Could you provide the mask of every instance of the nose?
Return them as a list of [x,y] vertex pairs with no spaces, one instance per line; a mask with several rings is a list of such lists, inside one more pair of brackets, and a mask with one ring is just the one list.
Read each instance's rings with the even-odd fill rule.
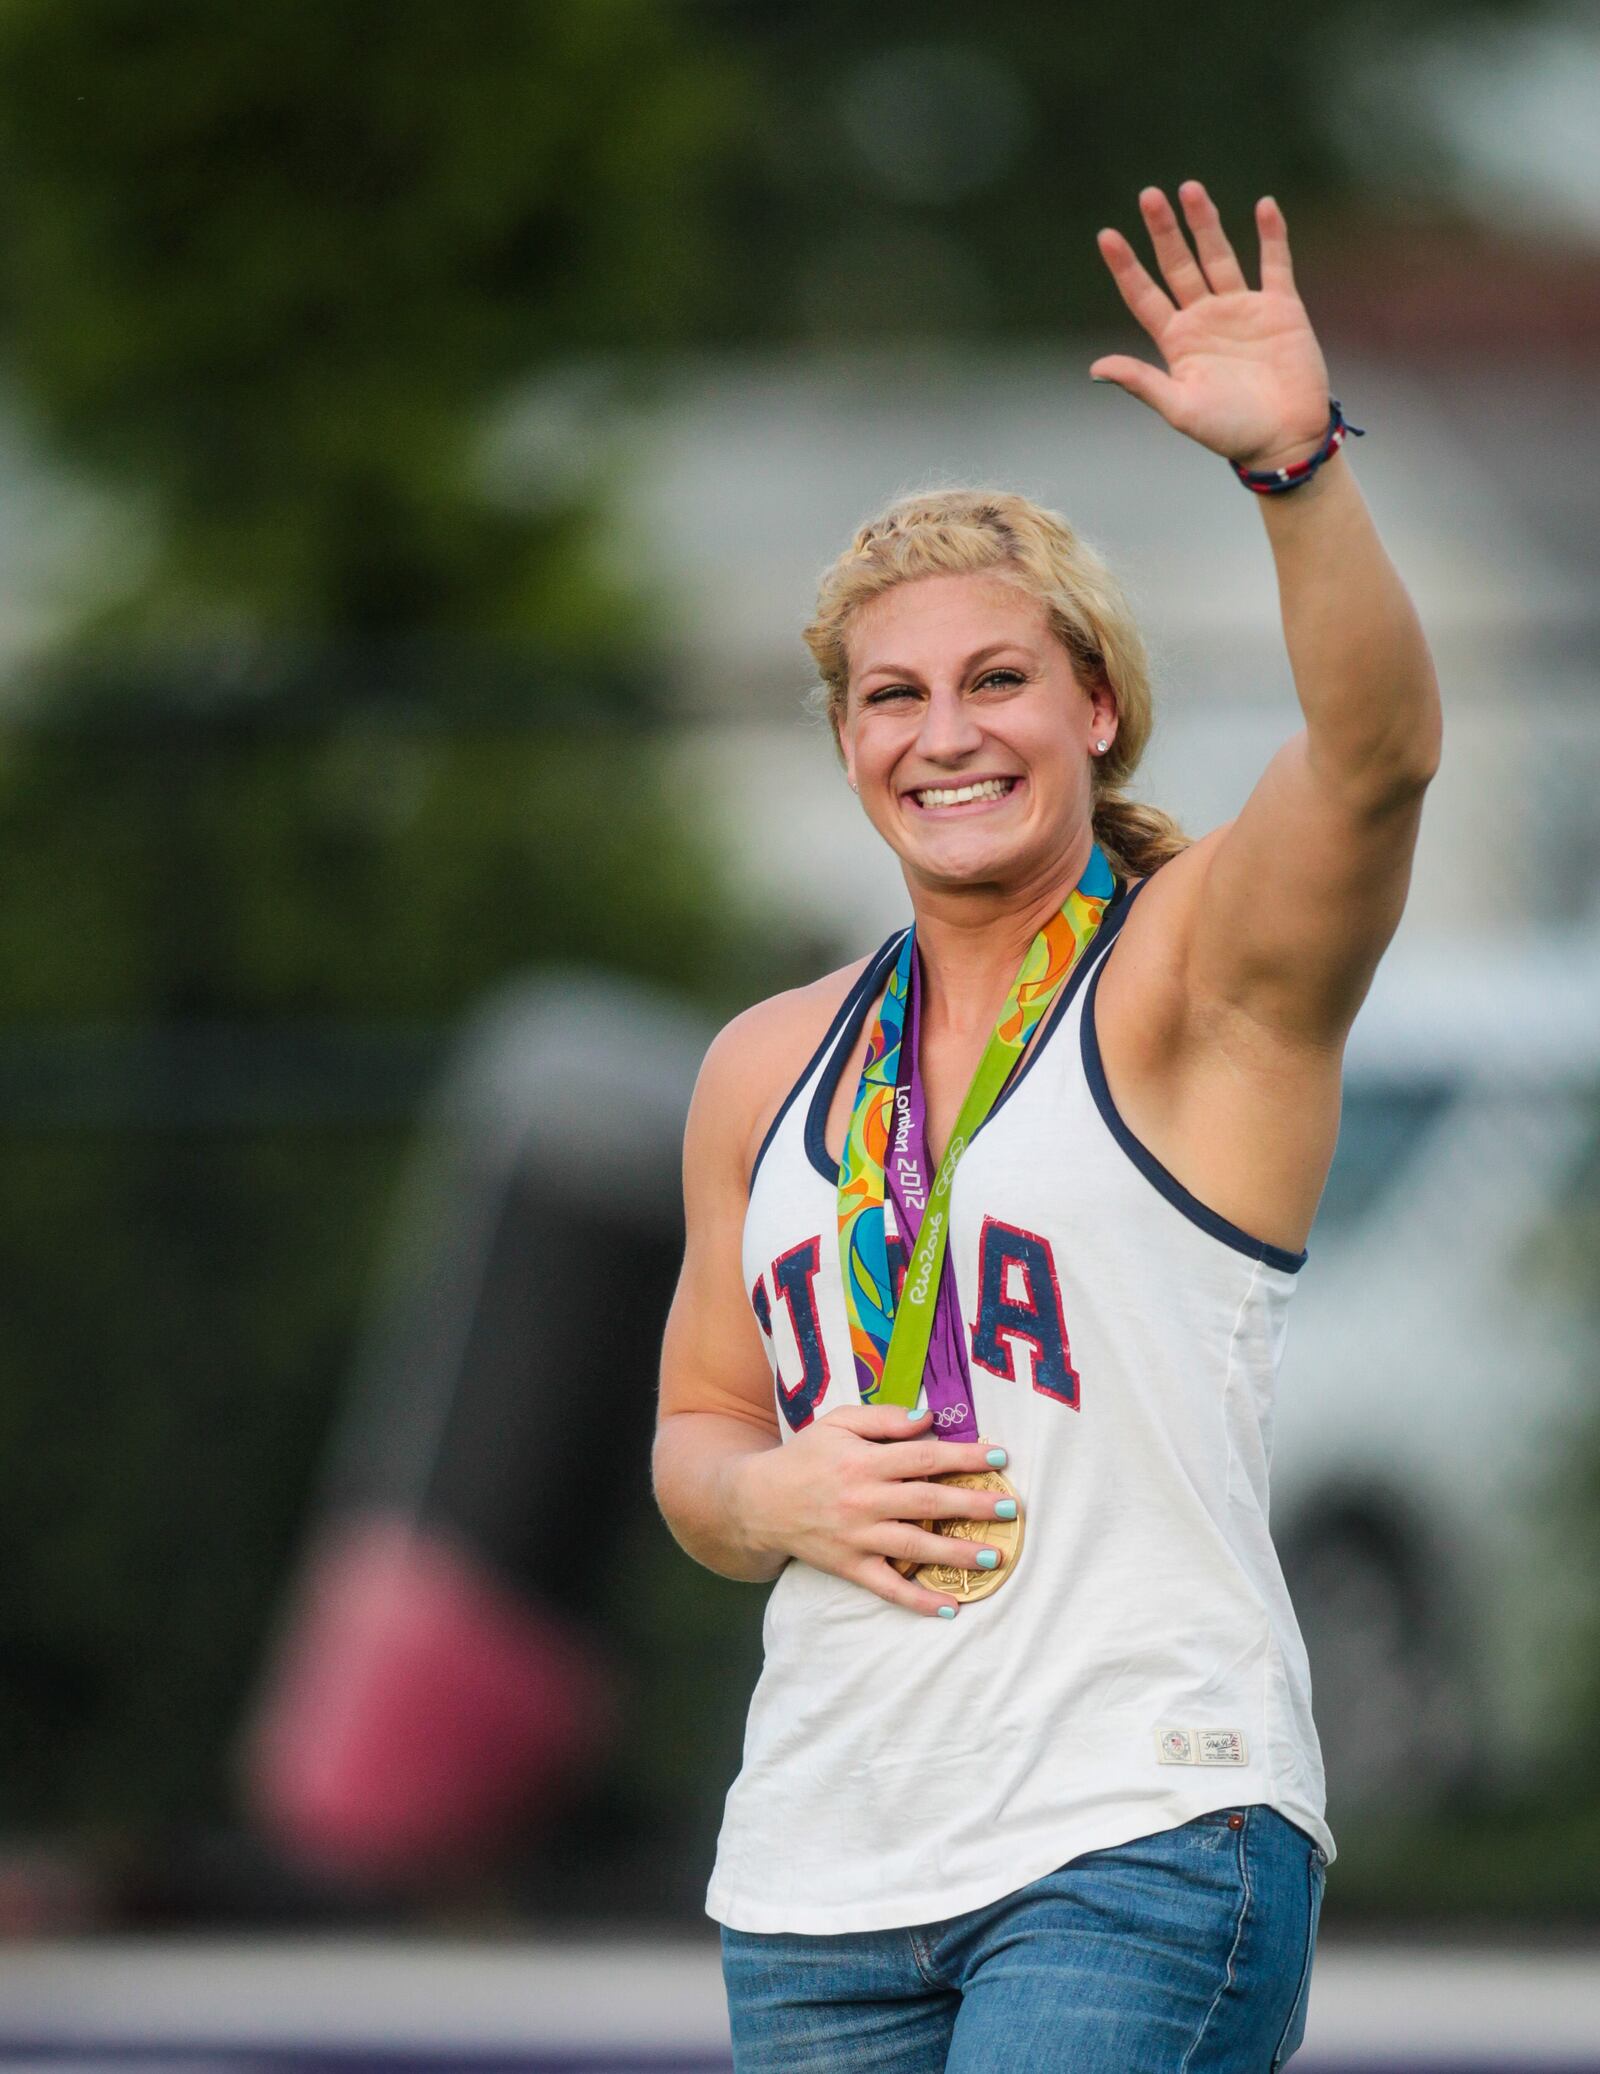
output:
[[917,752],[929,761],[954,765],[970,755],[982,744],[983,736],[974,714],[956,689],[946,687],[932,691],[925,705],[916,743]]

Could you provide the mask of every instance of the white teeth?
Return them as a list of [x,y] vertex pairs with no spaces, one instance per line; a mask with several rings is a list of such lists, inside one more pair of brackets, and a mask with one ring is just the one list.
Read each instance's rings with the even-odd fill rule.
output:
[[1013,780],[995,779],[958,787],[926,788],[917,791],[914,795],[920,804],[934,807],[954,805],[976,799],[991,799],[1003,797],[1011,788]]

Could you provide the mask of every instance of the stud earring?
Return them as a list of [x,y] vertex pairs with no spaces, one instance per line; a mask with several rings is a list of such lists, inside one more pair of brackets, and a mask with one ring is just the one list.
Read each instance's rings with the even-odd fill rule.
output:
[[1096,751],[1103,754],[1107,749],[1109,745],[1106,740],[1102,739],[1096,743]]

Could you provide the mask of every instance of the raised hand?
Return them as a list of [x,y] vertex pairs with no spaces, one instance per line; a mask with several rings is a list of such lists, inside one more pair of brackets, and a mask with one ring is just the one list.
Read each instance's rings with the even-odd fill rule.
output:
[[1260,248],[1261,287],[1252,290],[1220,222],[1218,211],[1200,181],[1186,181],[1178,189],[1193,248],[1162,189],[1144,188],[1139,204],[1167,292],[1150,276],[1124,235],[1110,227],[1099,232],[1097,243],[1127,307],[1164,356],[1165,371],[1128,355],[1105,355],[1091,364],[1090,376],[1120,385],[1197,443],[1249,469],[1275,468],[1306,457],[1320,446],[1329,421],[1328,376],[1323,356],[1294,284],[1286,224],[1274,199],[1259,199],[1255,212]]

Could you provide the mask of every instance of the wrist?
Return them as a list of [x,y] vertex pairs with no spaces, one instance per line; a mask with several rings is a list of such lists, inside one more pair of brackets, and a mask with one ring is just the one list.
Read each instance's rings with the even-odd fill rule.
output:
[[1275,473],[1281,469],[1291,469],[1309,462],[1319,450],[1325,437],[1327,422],[1326,418],[1312,434],[1274,444],[1250,454],[1233,457],[1235,467],[1249,473]]
[[723,1489],[724,1519],[732,1537],[759,1577],[776,1577],[788,1560],[788,1552],[770,1536],[761,1497],[766,1463],[777,1450],[769,1445],[735,1455],[724,1464]]
[[1349,436],[1364,437],[1361,428],[1348,424],[1337,399],[1330,398],[1326,431],[1313,446],[1303,441],[1282,444],[1277,451],[1249,463],[1235,459],[1230,464],[1239,481],[1257,495],[1276,495],[1305,485],[1339,450]]

